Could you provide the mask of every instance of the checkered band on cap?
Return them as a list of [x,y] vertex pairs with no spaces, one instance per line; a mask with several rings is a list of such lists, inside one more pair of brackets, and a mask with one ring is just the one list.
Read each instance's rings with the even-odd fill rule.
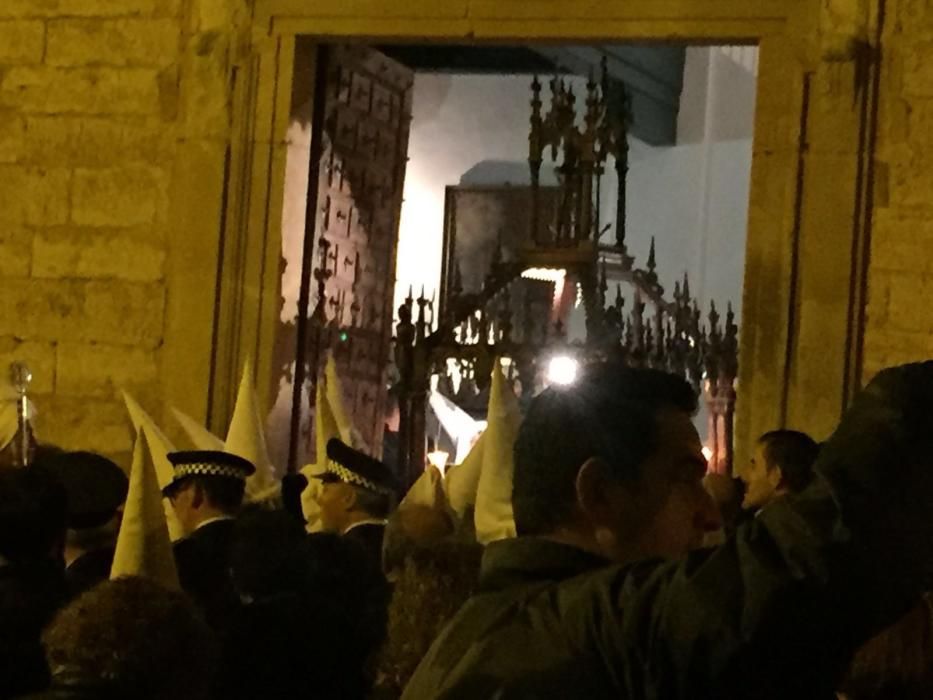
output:
[[358,485],[375,492],[386,495],[392,495],[392,489],[378,485],[374,482],[348,469],[339,463],[332,460],[328,460],[327,471],[337,476],[341,481],[352,484]]
[[234,466],[203,462],[194,462],[196,463],[180,464],[175,466],[175,480],[190,476],[213,476],[233,478],[244,480],[246,479],[246,475],[243,470]]

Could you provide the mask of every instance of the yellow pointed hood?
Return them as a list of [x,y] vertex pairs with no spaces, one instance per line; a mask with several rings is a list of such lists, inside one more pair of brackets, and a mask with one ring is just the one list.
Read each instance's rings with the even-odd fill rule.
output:
[[195,449],[199,450],[222,451],[226,450],[224,441],[215,435],[193,418],[174,407],[172,411],[176,419],[193,444]]
[[265,434],[264,423],[252,377],[252,363],[247,360],[239,389],[237,399],[225,443],[225,451],[248,460],[255,466],[256,470],[246,481],[246,494],[248,500],[256,500],[262,494],[275,487],[274,471],[269,456]]
[[315,398],[315,445],[316,463],[307,465],[300,470],[308,479],[309,483],[302,493],[302,508],[309,532],[315,532],[320,531],[321,525],[317,498],[320,492],[321,484],[320,480],[312,477],[325,471],[326,463],[326,444],[332,438],[341,438],[340,431],[325,389],[322,382],[317,383]]
[[315,449],[316,461],[319,467],[319,472],[323,472],[327,459],[326,445],[333,438],[344,439],[342,434],[329,397],[321,382],[319,382],[316,390],[315,415]]
[[336,361],[331,354],[327,361],[325,371],[325,379],[326,397],[330,407],[331,413],[338,429],[338,434],[333,436],[340,439],[346,444],[354,446],[354,431],[352,421],[345,405],[345,396],[342,383],[338,375]]
[[482,467],[478,485],[474,517],[477,539],[481,544],[516,536],[512,503],[512,485],[514,469],[513,448],[521,421],[521,414],[517,399],[504,377],[499,361],[496,360],[493,371],[488,412],[488,425],[483,437]]
[[432,465],[428,465],[406,494],[398,506],[399,511],[411,506],[423,506],[446,509],[446,497],[444,492],[443,477],[438,469]]
[[463,461],[458,465],[454,465],[448,469],[444,481],[444,487],[447,501],[458,518],[464,518],[469,509],[475,506],[480,476],[482,468],[485,437],[485,431],[479,437]]
[[144,576],[170,589],[180,589],[173,552],[162,502],[162,497],[145,426],[141,426],[135,444],[127,498],[116,545],[110,578],[114,579],[123,576]]
[[[159,428],[151,417],[142,407],[128,392],[124,391],[123,396],[132,424],[137,434],[137,442],[142,429],[146,430],[147,438],[146,442],[156,474],[160,490],[169,485],[174,477],[174,470],[167,456],[171,452],[175,451],[175,447]],[[171,540],[176,541],[184,537],[184,531],[168,499],[163,499],[163,506]]]

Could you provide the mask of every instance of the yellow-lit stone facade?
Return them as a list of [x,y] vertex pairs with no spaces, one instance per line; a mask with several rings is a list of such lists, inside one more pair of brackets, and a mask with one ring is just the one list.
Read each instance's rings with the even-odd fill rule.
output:
[[899,0],[889,4],[883,38],[883,63],[879,109],[880,125],[875,157],[879,165],[871,241],[871,253],[865,346],[865,373],[869,376],[884,366],[933,356],[933,171],[933,3],[922,0]]
[[32,366],[43,439],[120,455],[131,447],[119,389],[128,388],[158,417],[172,404],[217,427],[226,423],[239,370],[247,357],[255,358],[259,380],[271,376],[286,172],[289,114],[315,88],[309,81],[293,92],[298,37],[332,40],[547,41],[664,40],[731,43],[758,42],[761,52],[745,293],[738,437],[739,453],[759,431],[787,424],[825,435],[860,382],[885,364],[933,355],[933,305],[925,298],[933,287],[933,158],[925,151],[933,142],[933,3],[921,0],[411,0],[3,0],[0,4],[0,367],[19,357]]
[[[198,388],[177,400],[202,417],[207,406],[207,374],[194,356],[177,370],[165,366],[171,349],[169,313],[188,318],[201,304],[212,310],[217,266],[216,250],[205,260],[191,260],[184,238],[206,236],[216,249],[219,232],[187,231],[185,218],[175,207],[181,172],[199,162],[185,157],[192,148],[222,162],[230,133],[229,81],[238,27],[248,15],[237,16],[232,3],[171,0],[4,0],[0,5],[0,367],[15,359],[27,360],[34,374],[33,395],[38,408],[40,438],[68,447],[82,447],[113,454],[127,454],[132,443],[119,390],[134,392],[154,413],[161,413],[167,376],[178,374]],[[185,197],[199,199],[205,209],[218,211],[222,179],[184,182]],[[174,298],[178,293],[194,294],[183,279],[196,271],[201,291],[187,301]],[[194,329],[192,339],[211,335]],[[205,250],[200,242],[190,247],[197,252]]]

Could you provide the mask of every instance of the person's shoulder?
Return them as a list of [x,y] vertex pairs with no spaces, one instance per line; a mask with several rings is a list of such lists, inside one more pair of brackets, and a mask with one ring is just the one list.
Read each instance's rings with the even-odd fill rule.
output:
[[346,531],[343,536],[346,540],[359,543],[368,547],[376,547],[381,551],[382,544],[386,529],[385,523],[365,523],[353,527]]
[[[517,585],[509,589],[478,593],[469,598],[436,638],[407,683],[401,700],[419,700],[436,697],[534,697],[543,700],[573,697],[613,697],[604,692],[594,693],[595,688],[605,690],[610,684],[592,649],[593,634],[584,630],[588,618],[572,615],[573,621],[561,610],[555,592],[568,582],[549,582],[541,584]],[[515,648],[522,648],[523,654],[514,655]]]
[[346,531],[346,536],[366,536],[383,535],[386,528],[386,523],[362,523],[353,527]]
[[233,520],[219,520],[202,526],[183,539],[173,544],[176,562],[182,570],[201,570],[207,567],[215,566],[217,561],[225,561],[233,540]]
[[232,517],[215,520],[206,524],[194,532],[196,534],[200,533],[203,536],[213,537],[230,536],[234,529],[236,520]]
[[114,551],[112,546],[88,552],[74,560],[65,570],[65,575],[69,591],[69,595],[73,598],[91,588],[97,584],[109,578],[113,563]]
[[194,531],[189,537],[181,542],[191,542],[189,546],[193,549],[202,548],[225,547],[231,542],[233,538],[235,521],[232,519],[223,519],[207,523]]

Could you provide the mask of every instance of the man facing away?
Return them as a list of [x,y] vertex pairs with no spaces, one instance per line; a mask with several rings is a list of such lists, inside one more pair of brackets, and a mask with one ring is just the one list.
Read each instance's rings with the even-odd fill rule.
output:
[[744,509],[756,511],[788,493],[800,493],[811,483],[814,477],[813,467],[819,452],[819,445],[809,436],[802,432],[791,430],[776,430],[763,434],[757,442],[749,467],[743,477],[746,484],[746,493],[742,504]]
[[70,595],[73,598],[110,577],[120,518],[119,512],[127,496],[128,479],[120,467],[105,457],[91,452],[61,452],[50,456],[43,462],[55,476],[64,489],[67,497],[67,529],[64,549],[65,573]]
[[684,554],[714,522],[713,505],[701,486],[704,464],[699,441],[689,419],[695,404],[690,387],[682,380],[659,372],[604,366],[593,368],[575,387],[548,389],[532,401],[515,446],[513,502],[518,538],[489,544],[484,556],[479,589],[436,640],[403,694],[404,700],[595,698],[830,698],[838,674],[857,645],[906,610],[929,580],[933,523],[928,504],[933,496],[933,418],[925,408],[933,397],[933,362],[884,372],[860,397],[821,456],[816,481],[804,494],[779,500],[720,547]]
[[334,438],[327,442],[327,465],[324,472],[315,476],[322,481],[322,488],[317,498],[323,531],[339,534],[356,541],[368,552],[373,563],[382,569],[382,551],[385,528],[397,487],[396,480],[386,465]]
[[254,465],[239,456],[219,451],[188,451],[171,453],[167,456],[174,467],[174,479],[162,492],[169,499],[187,536],[176,543],[174,549],[177,568],[182,587],[204,611],[210,624],[216,628],[221,628],[238,601],[229,572],[229,562],[234,520],[243,503],[246,479],[255,471]]

